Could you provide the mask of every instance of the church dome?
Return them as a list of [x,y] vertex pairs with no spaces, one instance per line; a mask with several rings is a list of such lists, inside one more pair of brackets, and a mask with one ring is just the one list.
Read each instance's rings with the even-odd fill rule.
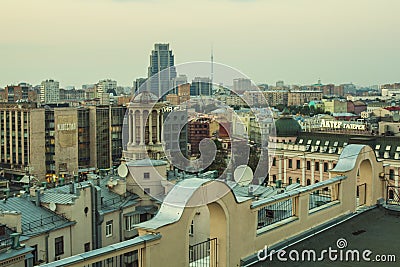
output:
[[158,102],[158,100],[159,100],[157,96],[147,91],[143,91],[135,96],[131,99],[131,102],[138,103],[145,103]]
[[290,116],[288,112],[285,110],[282,115],[282,117],[275,121],[276,136],[281,137],[293,137],[298,135],[302,130],[300,124]]

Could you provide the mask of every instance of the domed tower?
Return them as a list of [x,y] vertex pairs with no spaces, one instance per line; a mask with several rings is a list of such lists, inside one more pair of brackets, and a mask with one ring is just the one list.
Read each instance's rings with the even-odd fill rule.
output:
[[293,118],[289,113],[287,109],[285,109],[279,119],[275,121],[275,128],[276,132],[275,136],[270,136],[270,140],[271,142],[280,143],[290,143],[295,142],[296,139],[298,135],[302,130],[300,124],[295,120]]
[[159,99],[154,95],[149,92],[145,91],[133,97],[127,107],[127,116],[128,131],[126,145],[126,150],[122,153],[126,161],[135,160],[139,160],[148,157],[155,159],[159,159],[163,157],[163,150],[162,145],[163,139],[162,135],[163,121],[163,114],[167,104],[162,102],[158,102]]

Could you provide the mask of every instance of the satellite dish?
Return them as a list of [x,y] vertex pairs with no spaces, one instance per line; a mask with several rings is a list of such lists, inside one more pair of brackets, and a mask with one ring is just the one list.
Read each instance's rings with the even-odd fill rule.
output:
[[395,113],[394,115],[393,113],[393,121],[395,122],[399,122],[400,120],[400,114],[399,113]]
[[119,176],[123,178],[125,178],[128,174],[128,169],[126,165],[127,164],[123,164],[119,165],[119,166],[117,170]]
[[49,203],[49,209],[54,212],[56,209],[56,204],[54,202],[50,202],[52,203]]
[[234,172],[234,179],[236,183],[242,186],[245,186],[249,184],[253,179],[253,172],[252,170],[249,166],[245,165],[241,165],[237,167]]

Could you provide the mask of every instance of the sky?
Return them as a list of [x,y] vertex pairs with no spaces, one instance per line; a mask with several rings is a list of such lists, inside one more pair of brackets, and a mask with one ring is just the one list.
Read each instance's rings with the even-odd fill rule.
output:
[[324,83],[354,83],[360,85],[369,85],[399,82],[400,42],[400,0],[179,0],[0,0],[0,87],[25,81],[35,85],[46,79],[57,79],[62,87],[73,85],[79,88],[83,84],[95,83],[101,79],[109,78],[117,80],[119,85],[128,86],[138,77],[146,77],[150,54],[155,42],[170,43],[177,64],[194,61],[209,61],[211,45],[214,51],[214,61],[231,66],[241,71],[255,82],[273,84],[278,80],[284,80],[286,84],[313,84],[319,79]]

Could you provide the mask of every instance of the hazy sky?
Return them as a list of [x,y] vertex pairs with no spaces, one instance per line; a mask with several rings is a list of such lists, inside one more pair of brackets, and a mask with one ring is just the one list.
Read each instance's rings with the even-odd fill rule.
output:
[[0,0],[0,87],[22,81],[38,84],[41,80],[52,78],[59,80],[62,86],[94,83],[103,78],[116,79],[120,85],[131,85],[134,78],[146,76],[150,52],[155,42],[169,42],[174,52],[176,63],[203,60],[209,60],[211,43],[214,47],[214,60],[234,67],[242,71],[256,82],[274,83],[282,78],[286,83],[311,84],[321,78],[323,83],[353,83],[366,85],[400,81],[400,29],[400,0],[204,0],[30,0]]

